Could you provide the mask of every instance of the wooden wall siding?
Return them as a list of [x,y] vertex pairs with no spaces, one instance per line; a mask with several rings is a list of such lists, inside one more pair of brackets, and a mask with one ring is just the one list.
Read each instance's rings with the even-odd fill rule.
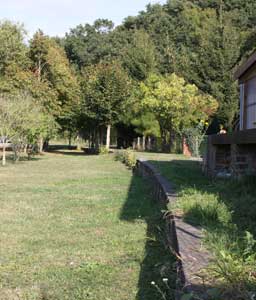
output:
[[243,129],[251,129],[256,128],[256,81],[256,77],[254,77],[246,82],[245,85],[244,98],[244,102],[243,111],[244,109],[243,116]]
[[240,84],[240,123],[239,121],[240,126],[240,130],[243,130],[244,128],[243,119],[244,121],[244,95],[245,97],[244,90],[244,84]]

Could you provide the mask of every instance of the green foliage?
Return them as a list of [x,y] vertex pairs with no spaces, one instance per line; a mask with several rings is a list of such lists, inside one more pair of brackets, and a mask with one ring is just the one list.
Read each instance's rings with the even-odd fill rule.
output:
[[29,54],[33,64],[33,68],[39,82],[43,82],[51,86],[51,89],[55,92],[56,96],[54,100],[55,102],[54,106],[56,107],[55,112],[61,125],[69,127],[72,120],[76,115],[77,106],[79,106],[80,100],[80,89],[76,75],[71,67],[64,51],[55,41],[42,33],[42,31],[38,31],[34,36],[30,43],[30,50]]
[[[202,1],[186,0],[184,1],[170,1],[165,5],[148,5],[146,11],[141,12],[138,16],[126,19],[123,25],[127,30],[132,28],[143,29],[149,34],[156,48],[157,52],[158,70],[163,74],[174,72],[189,82],[193,83],[206,93],[210,94],[219,101],[219,106],[217,116],[225,126],[231,128],[233,120],[238,110],[238,95],[237,86],[233,79],[234,69],[246,51],[251,48],[253,41],[252,28],[256,21],[252,14],[255,9],[255,5],[254,1]],[[251,42],[246,43],[248,36],[251,36]]]
[[0,22],[0,76],[5,74],[7,68],[13,65],[16,65],[20,67],[24,67],[24,65],[28,66],[29,61],[26,55],[27,51],[27,48],[24,43],[25,33],[23,26],[13,23],[9,21]]
[[20,150],[23,150],[26,145],[30,145],[34,146],[38,142],[40,138],[48,138],[52,136],[56,131],[57,127],[55,120],[50,116],[44,113],[43,108],[36,103],[32,97],[25,93],[20,93],[20,94],[11,96],[9,95],[4,95],[0,97],[0,136],[4,137],[11,141],[14,151],[15,155],[15,159],[18,159]]
[[[244,238],[240,239],[237,237],[234,231],[232,243],[231,239],[224,235],[216,234],[209,237],[209,245],[215,254],[215,258],[212,262],[209,268],[211,274],[220,284],[224,284],[226,291],[234,299],[249,299],[255,284],[255,276],[253,275],[255,270],[255,262],[256,258],[255,253],[255,244],[256,242],[251,233],[245,232]],[[239,245],[239,248],[236,246]]]
[[167,162],[171,157],[149,154],[153,164],[158,168],[160,172],[175,184],[179,197],[177,203],[170,206],[171,211],[178,209],[179,214],[183,213],[183,218],[188,222],[202,227],[204,231],[204,244],[212,254],[213,258],[209,267],[206,271],[206,280],[212,280],[219,291],[220,296],[212,299],[241,299],[245,300],[250,299],[255,291],[256,282],[255,273],[256,251],[255,232],[255,177],[249,177],[240,181],[232,180],[217,180],[213,181],[203,176],[200,166],[198,162],[188,160],[181,156],[174,156],[172,161]]
[[100,146],[99,149],[99,155],[105,155],[109,153],[109,149],[104,146]]
[[92,66],[85,69],[82,74],[81,83],[83,96],[82,107],[82,113],[99,125],[105,125],[114,124],[119,121],[126,112],[130,93],[131,85],[129,77],[118,62],[113,62],[111,63],[101,63],[95,66]]
[[125,48],[124,53],[122,57],[123,66],[127,69],[130,76],[134,79],[139,81],[143,81],[147,78],[149,74],[155,72],[156,68],[156,58],[155,47],[151,40],[149,35],[143,30],[135,30],[131,37],[131,41],[127,47]]
[[117,151],[115,154],[115,159],[122,162],[123,163],[129,168],[131,169],[135,168],[137,160],[136,157],[135,153],[131,150],[128,149],[126,150]]
[[184,79],[179,77],[175,73],[166,77],[162,77],[153,75],[144,83],[141,84],[141,88],[143,93],[143,105],[147,108],[154,112],[159,123],[161,129],[164,128],[173,130],[176,132],[182,132],[182,129],[187,127],[197,121],[214,113],[218,105],[215,99],[209,95],[202,94],[195,85],[187,84]]
[[97,19],[93,25],[87,24],[83,25],[79,25],[68,33],[64,42],[67,55],[70,61],[76,65],[80,70],[84,67],[99,63],[103,60],[113,59],[115,56],[115,47],[113,47],[113,43],[111,41],[111,33],[114,26],[113,22],[105,19]]
[[206,131],[207,131],[208,125],[209,125],[208,122],[204,122],[204,120],[201,120],[195,127],[191,128],[186,128],[184,131],[184,135],[186,139],[186,142],[188,145],[192,154],[192,156],[197,157],[201,156],[200,155],[200,149],[201,145],[204,140]]
[[[154,115],[159,124],[163,144],[168,143],[168,134],[177,133],[182,134],[184,130],[190,127],[201,119],[206,119],[216,111],[218,104],[216,100],[212,96],[204,94],[194,85],[186,83],[184,79],[174,74],[166,76],[152,75],[143,83],[141,83],[141,89],[143,96],[142,104],[147,111],[151,111]],[[164,144],[162,148],[164,149]]]

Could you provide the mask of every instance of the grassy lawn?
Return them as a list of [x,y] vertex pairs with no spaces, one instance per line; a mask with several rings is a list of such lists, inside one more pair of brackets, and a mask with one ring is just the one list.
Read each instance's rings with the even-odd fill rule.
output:
[[160,296],[150,282],[154,280],[164,287],[160,280],[167,276],[172,283],[174,258],[164,249],[160,207],[152,201],[149,186],[143,179],[135,176],[120,163],[114,161],[113,156],[86,156],[76,152],[61,154],[47,154],[30,161],[25,161],[14,164],[9,163],[5,168],[0,168],[0,185],[1,189],[0,208],[0,299],[24,299],[29,300],[34,299],[103,300],[161,300]]
[[206,244],[215,257],[212,263],[209,274],[212,280],[217,280],[216,284],[220,286],[220,291],[222,291],[223,299],[253,299],[252,296],[256,291],[256,209],[256,178],[245,178],[241,181],[229,180],[212,180],[204,176],[202,173],[200,165],[197,161],[190,160],[181,155],[151,154],[142,154],[138,153],[137,156],[141,156],[150,160],[160,171],[163,175],[175,184],[179,195],[179,199],[177,203],[169,208],[172,210],[177,210],[182,213],[185,220],[195,225],[199,225],[205,230],[206,236],[205,240]]

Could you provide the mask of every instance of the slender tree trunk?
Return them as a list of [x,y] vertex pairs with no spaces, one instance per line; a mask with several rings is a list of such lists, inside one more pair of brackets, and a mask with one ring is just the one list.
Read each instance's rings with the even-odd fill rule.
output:
[[106,144],[106,148],[109,149],[110,148],[110,144],[111,130],[111,125],[107,125],[107,129]]
[[136,141],[134,140],[132,144],[132,147],[134,151],[136,148]]
[[141,147],[140,142],[140,137],[137,137],[137,150],[140,150]]
[[151,137],[149,136],[148,135],[147,148],[150,152],[151,150]]
[[39,153],[43,153],[43,146],[44,142],[43,144],[43,138],[40,138],[39,143]]
[[80,141],[80,137],[78,134],[77,139],[77,150],[80,151],[81,151],[81,145]]
[[24,155],[26,155],[27,154],[28,144],[25,144],[24,147]]
[[72,138],[72,134],[70,130],[69,134],[68,141],[69,148],[71,148]]
[[3,146],[2,150],[3,154],[2,159],[2,165],[5,166],[6,164],[6,147],[4,143],[3,142]]
[[145,151],[146,149],[146,138],[143,134],[142,141],[142,150]]

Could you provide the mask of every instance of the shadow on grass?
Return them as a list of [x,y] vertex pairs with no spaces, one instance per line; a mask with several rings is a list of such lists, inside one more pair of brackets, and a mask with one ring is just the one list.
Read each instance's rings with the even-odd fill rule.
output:
[[[151,283],[153,280],[166,295],[166,299],[174,299],[173,290],[175,287],[176,275],[175,264],[176,260],[172,253],[166,248],[165,233],[165,227],[163,217],[163,210],[167,210],[167,207],[153,201],[151,186],[148,181],[134,174],[130,187],[127,199],[120,213],[120,219],[129,222],[139,222],[142,220],[146,222],[147,226],[145,244],[144,258],[141,264],[141,269],[138,284],[138,292],[135,300],[161,300],[163,298],[157,290]],[[170,288],[163,282],[162,278],[168,278],[168,283]]]
[[74,156],[85,156],[86,154],[83,150],[79,151],[77,150],[77,146],[61,145],[49,145],[47,151],[49,153],[57,154],[61,155]]
[[[37,161],[41,160],[40,156],[36,155],[38,156],[30,156],[28,159],[28,156],[22,156],[18,158],[20,159],[16,160],[14,159],[14,155],[9,153],[8,153],[6,157],[6,159],[7,163],[18,164],[16,163],[22,162]],[[0,162],[2,159],[1,153],[0,152]]]
[[[94,148],[82,148],[82,150],[78,151],[77,148],[77,146],[59,145],[50,145],[47,150],[47,152],[51,153],[64,155],[71,156],[84,156],[99,155],[99,152]],[[110,149],[109,154],[115,153],[113,152],[115,151],[111,150]]]

